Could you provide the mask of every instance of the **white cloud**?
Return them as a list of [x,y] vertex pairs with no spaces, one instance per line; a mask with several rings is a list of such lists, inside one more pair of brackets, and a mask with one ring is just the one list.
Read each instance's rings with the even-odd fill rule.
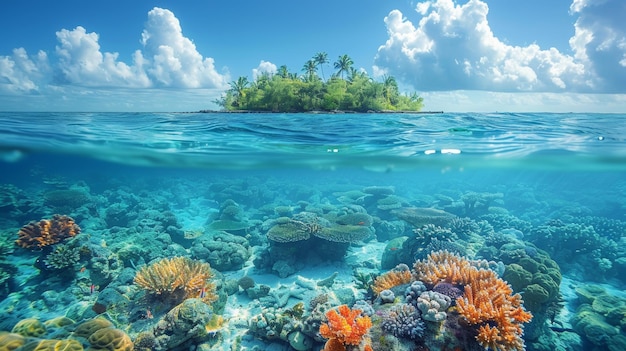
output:
[[213,58],[205,58],[198,52],[194,43],[183,35],[179,21],[170,10],[154,7],[148,14],[148,20],[142,35],[142,43],[145,49],[145,54],[152,64],[146,69],[153,81],[159,86],[191,88],[224,88],[228,78],[216,71]]
[[48,63],[47,56],[42,50],[33,58],[29,58],[24,48],[18,48],[13,50],[13,56],[0,56],[0,91],[14,93],[34,92],[38,90],[38,86],[43,78],[50,70]]
[[213,58],[201,56],[192,41],[184,36],[179,21],[170,10],[155,8],[148,13],[148,20],[142,35],[143,52],[137,49],[132,55],[132,63],[128,64],[122,61],[118,53],[105,52],[101,50],[98,34],[79,26],[72,30],[62,29],[55,34],[58,42],[52,58],[42,51],[33,57],[29,57],[23,48],[15,49],[12,56],[0,56],[0,90],[4,92],[19,93],[40,92],[44,90],[51,92],[56,85],[64,86],[68,85],[97,88],[186,88],[225,89],[229,76],[216,71]]
[[56,48],[56,52],[59,61],[57,66],[60,73],[57,78],[59,84],[74,84],[84,86],[90,86],[113,87],[117,86],[136,87],[145,87],[150,86],[150,81],[142,69],[141,61],[132,67],[118,60],[118,53],[101,53],[97,33],[87,33],[84,27],[79,26],[72,30],[63,29],[55,34],[59,43]]
[[626,18],[626,7],[623,0],[574,0],[570,8],[570,13],[578,16],[575,25],[575,34],[570,40],[570,45],[575,53],[575,57],[585,64],[593,74],[593,78],[598,89],[605,92],[626,92],[626,43],[626,26],[624,26],[624,18]]
[[252,69],[252,76],[254,81],[256,81],[258,77],[265,73],[271,75],[272,75],[276,74],[277,70],[277,66],[274,64],[268,61],[261,60],[260,65],[256,68]]
[[[391,11],[385,20],[389,37],[385,44],[379,47],[375,60],[374,72],[384,72],[394,75],[419,90],[433,91],[452,90],[487,90],[507,92],[619,92],[618,81],[622,81],[621,92],[626,91],[623,63],[626,64],[626,44],[622,20],[626,15],[620,0],[601,0],[596,3],[588,0],[574,0],[569,11],[581,15],[576,25],[576,35],[569,41],[575,55],[564,54],[554,48],[544,49],[535,44],[524,46],[514,46],[503,43],[492,31],[487,20],[488,5],[482,0],[470,0],[461,5],[452,0],[427,0],[417,4],[418,21],[411,21],[398,10]],[[611,7],[616,21],[603,22],[590,14],[600,6]],[[610,70],[622,68],[618,73],[619,80],[607,70],[603,71],[597,66],[601,64],[611,66]],[[605,13],[607,9],[598,12]]]

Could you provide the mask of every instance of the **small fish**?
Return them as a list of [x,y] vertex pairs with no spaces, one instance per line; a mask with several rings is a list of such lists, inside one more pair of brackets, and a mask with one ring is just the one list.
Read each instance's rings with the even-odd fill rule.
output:
[[97,287],[93,284],[91,284],[90,289],[90,294],[93,294],[97,291]]
[[80,273],[84,273],[86,271],[86,267],[84,266],[80,268]]
[[206,287],[203,287],[200,292],[199,298],[202,299],[205,297],[206,297]]
[[152,312],[148,309],[146,309],[146,313],[145,315],[147,319],[152,319],[153,317],[153,316]]
[[366,223],[363,221],[358,222],[357,224],[362,226],[363,225]]
[[389,248],[390,251],[394,251],[398,250],[398,247],[393,247]]

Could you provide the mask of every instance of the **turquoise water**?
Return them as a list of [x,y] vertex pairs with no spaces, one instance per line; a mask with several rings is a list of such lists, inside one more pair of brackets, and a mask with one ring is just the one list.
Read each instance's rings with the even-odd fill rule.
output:
[[[501,265],[500,276],[525,298],[525,308],[535,315],[523,336],[527,350],[559,347],[575,350],[618,346],[626,337],[624,326],[626,267],[626,114],[328,114],[0,113],[0,327],[8,332],[21,320],[34,317],[44,321],[63,315],[74,321],[67,327],[48,326],[38,339],[73,339],[77,324],[100,314],[137,344],[140,332],[148,331],[159,341],[144,349],[187,349],[192,345],[209,349],[236,348],[303,347],[290,342],[288,335],[302,334],[308,349],[321,349],[325,340],[313,330],[297,326],[282,336],[268,337],[270,327],[251,326],[247,321],[260,319],[269,307],[298,320],[285,310],[302,301],[307,308],[299,323],[307,326],[314,313],[309,302],[316,296],[341,291],[330,307],[362,300],[374,304],[372,347],[385,350],[376,335],[394,335],[393,329],[381,332],[376,318],[389,318],[385,305],[376,305],[376,296],[357,277],[382,275],[397,264],[425,260],[429,249],[445,248],[473,260],[484,259]],[[176,342],[160,339],[155,324],[167,316],[176,304],[156,298],[132,281],[140,267],[177,255],[211,264],[221,299],[212,304],[213,314],[228,320],[222,329]],[[82,230],[77,236],[40,248],[22,248],[15,244],[19,230],[30,222],[50,218],[55,214],[71,216]],[[443,329],[452,339],[447,346],[439,344],[427,320],[424,335],[416,339],[394,336],[394,349],[409,349],[417,344],[444,349],[477,349],[476,328],[452,323],[461,317],[450,308]],[[353,239],[328,240],[309,226],[311,239],[286,243],[271,240],[281,217],[301,223],[308,219],[340,236],[350,231]],[[256,280],[254,293],[236,285],[244,274]],[[603,335],[589,335],[584,328],[602,319]],[[455,218],[455,223],[421,214],[426,208]],[[338,276],[328,287],[309,283],[322,280],[337,271]],[[598,317],[590,321],[581,317],[584,309]],[[77,338],[86,348],[90,341]]]

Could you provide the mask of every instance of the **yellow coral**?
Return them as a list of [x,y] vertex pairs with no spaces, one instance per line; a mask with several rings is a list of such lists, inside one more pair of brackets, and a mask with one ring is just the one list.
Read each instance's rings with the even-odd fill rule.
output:
[[92,334],[101,329],[113,327],[113,324],[105,318],[98,317],[85,321],[78,325],[74,331],[74,336],[82,337],[88,339]]
[[23,346],[25,342],[25,338],[21,335],[16,333],[0,332],[0,351],[10,351],[15,350]]
[[93,333],[88,339],[90,346],[87,351],[105,350],[114,351],[132,351],[134,346],[129,336],[121,330],[113,328],[104,328],[106,329],[101,329]]
[[83,347],[81,343],[76,340],[68,339],[70,340],[41,340],[33,350],[34,351],[83,351]]
[[13,328],[11,333],[16,333],[21,335],[25,337],[39,337],[46,333],[46,327],[42,322],[37,319],[33,318],[29,318],[19,321]]
[[181,299],[196,297],[202,298],[205,302],[209,303],[217,299],[215,292],[215,285],[208,281],[213,275],[209,264],[196,260],[190,259],[186,257],[175,257],[170,259],[166,258],[153,263],[151,265],[140,268],[135,277],[133,282],[152,293],[158,295],[176,295],[177,292],[181,292]]

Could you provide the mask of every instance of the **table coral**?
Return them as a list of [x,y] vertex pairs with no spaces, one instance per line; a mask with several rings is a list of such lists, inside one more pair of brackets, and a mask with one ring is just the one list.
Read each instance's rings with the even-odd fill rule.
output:
[[366,316],[361,316],[361,311],[357,309],[352,310],[346,305],[342,305],[335,309],[329,310],[326,314],[328,322],[321,325],[319,329],[320,335],[328,340],[324,348],[325,351],[338,350],[346,350],[346,346],[358,346],[364,343],[364,350],[371,350],[369,343],[365,340],[365,336],[368,332],[372,325],[371,319]]
[[523,330],[522,324],[531,321],[532,315],[522,307],[523,300],[519,294],[513,294],[512,288],[493,271],[485,269],[479,269],[472,265],[471,261],[446,251],[432,252],[426,261],[417,261],[414,266],[417,278],[430,284],[435,284],[442,281],[454,284],[464,285],[464,295],[456,299],[457,311],[467,323],[478,327],[478,333],[476,339],[482,347],[505,351],[514,350],[519,351],[524,349],[524,342],[522,338]]
[[31,222],[21,228],[18,232],[19,237],[16,241],[16,244],[24,248],[39,249],[59,242],[63,240],[74,236],[80,233],[81,229],[72,218],[68,216],[55,214],[51,219],[44,219],[37,222]]

